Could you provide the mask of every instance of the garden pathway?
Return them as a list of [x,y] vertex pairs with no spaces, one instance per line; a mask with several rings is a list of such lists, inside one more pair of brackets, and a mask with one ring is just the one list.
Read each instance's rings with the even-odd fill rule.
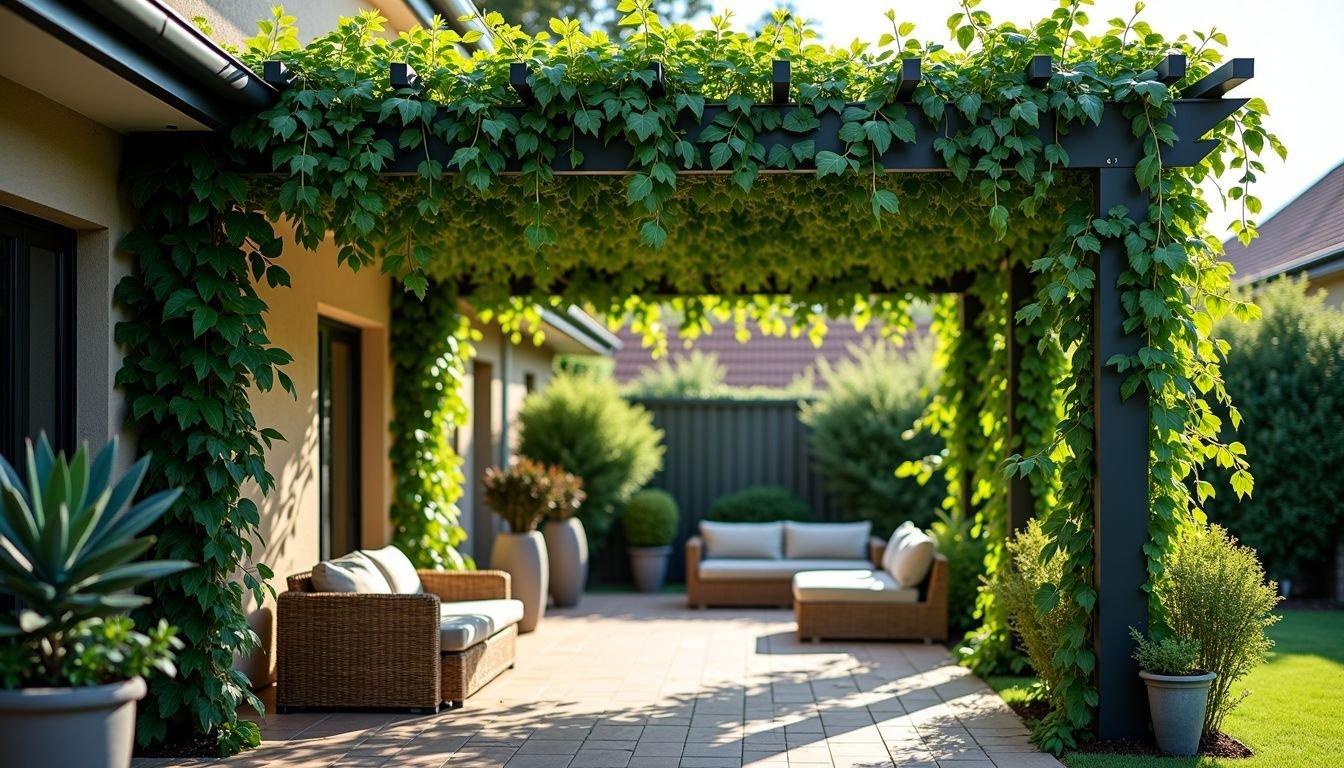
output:
[[464,766],[524,768],[714,768],[718,766],[880,768],[1058,768],[1062,764],[1030,746],[1021,720],[982,682],[953,663],[943,646],[914,644],[868,643],[800,644],[794,637],[791,613],[783,610],[688,610],[677,595],[588,594],[578,609],[552,610],[534,633],[520,637],[517,666],[467,701],[464,709],[428,717],[361,713],[270,715],[264,724],[261,748],[226,761],[136,760],[136,768],[217,765],[234,767],[457,768]]

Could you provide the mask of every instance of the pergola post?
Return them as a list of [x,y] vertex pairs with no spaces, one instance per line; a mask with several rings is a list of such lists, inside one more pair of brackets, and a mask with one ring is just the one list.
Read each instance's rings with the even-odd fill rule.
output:
[[[981,332],[978,326],[985,308],[981,298],[968,290],[961,293],[961,335],[964,343],[970,339],[976,338]],[[961,385],[961,407],[957,415],[959,429],[967,423],[979,425],[979,413],[974,404],[967,401],[967,393],[977,391],[974,380],[976,375],[976,371],[964,371],[965,379]],[[974,481],[974,472],[967,457],[962,472],[959,503],[963,519],[970,520],[974,518],[975,510],[973,485]]]
[[[1027,265],[1019,263],[1009,267],[1008,296],[1006,342],[1008,372],[1007,385],[1007,431],[1005,446],[1007,455],[1025,452],[1029,446],[1017,444],[1022,431],[1023,420],[1020,381],[1023,357],[1032,353],[1019,339],[1019,329],[1014,318],[1018,310],[1034,300],[1034,288],[1032,276]],[[1008,480],[1006,533],[1010,537],[1026,526],[1027,522],[1035,516],[1035,502],[1029,478],[1015,474]]]
[[[1114,355],[1135,355],[1143,342],[1140,336],[1125,332],[1126,313],[1118,280],[1127,265],[1127,253],[1119,239],[1104,239],[1097,262],[1093,302],[1094,462],[1093,498],[1096,606],[1093,626],[1097,657],[1096,669],[1099,694],[1097,737],[1104,741],[1142,736],[1146,702],[1136,662],[1131,659],[1130,626],[1146,633],[1148,621],[1147,597],[1142,588],[1148,576],[1143,546],[1148,539],[1149,406],[1147,392],[1141,387],[1126,400],[1121,397],[1121,385],[1128,375],[1105,363]],[[1094,196],[1096,213],[1103,216],[1115,206],[1125,205],[1132,220],[1147,221],[1150,202],[1148,195],[1139,188],[1132,167],[1100,168],[1095,179]]]

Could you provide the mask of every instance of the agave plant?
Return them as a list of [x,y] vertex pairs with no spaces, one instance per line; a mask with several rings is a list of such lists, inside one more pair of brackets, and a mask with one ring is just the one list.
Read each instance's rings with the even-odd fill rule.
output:
[[[87,443],[67,461],[63,452],[55,455],[44,434],[35,447],[28,441],[26,479],[0,457],[0,592],[12,594],[22,602],[16,615],[0,614],[0,635],[26,649],[40,666],[27,679],[52,684],[68,683],[90,634],[97,635],[104,619],[120,624],[123,619],[111,619],[149,602],[149,598],[131,590],[149,581],[193,566],[188,561],[135,561],[150,549],[155,538],[138,535],[162,515],[180,495],[180,489],[163,491],[131,504],[148,468],[148,456],[136,462],[124,476],[113,482],[117,445],[115,440],[90,460]],[[158,628],[154,646],[178,645],[161,640],[165,627]],[[151,639],[133,632],[134,645],[143,646]]]

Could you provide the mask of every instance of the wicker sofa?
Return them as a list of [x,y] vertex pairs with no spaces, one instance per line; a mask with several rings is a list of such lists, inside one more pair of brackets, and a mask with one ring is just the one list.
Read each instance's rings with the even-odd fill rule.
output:
[[[792,582],[795,573],[812,570],[865,569],[879,567],[885,542],[864,532],[858,538],[857,551],[847,552],[847,558],[833,552],[825,557],[794,557],[782,543],[774,552],[753,553],[744,558],[737,552],[726,554],[716,553],[707,543],[704,535],[688,538],[685,549],[687,602],[691,607],[738,607],[789,606],[793,603]],[[796,527],[810,534],[854,524],[810,524]],[[702,524],[702,532],[708,534],[705,526],[714,524]],[[726,529],[734,524],[717,524]],[[781,524],[779,536],[785,535]]]
[[522,604],[510,599],[510,575],[501,571],[447,572],[415,570],[422,590],[414,594],[316,591],[312,571],[288,577],[288,590],[279,596],[277,612],[277,710],[283,712],[302,710],[400,710],[420,713],[437,712],[442,704],[455,707],[514,664],[518,622]]

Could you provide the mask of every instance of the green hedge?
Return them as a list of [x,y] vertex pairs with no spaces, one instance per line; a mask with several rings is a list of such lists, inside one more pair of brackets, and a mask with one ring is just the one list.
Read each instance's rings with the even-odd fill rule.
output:
[[813,511],[805,500],[786,488],[774,486],[754,486],[716,499],[710,506],[705,516],[708,521],[746,523],[757,522],[769,522],[783,520],[806,521],[813,519]]

